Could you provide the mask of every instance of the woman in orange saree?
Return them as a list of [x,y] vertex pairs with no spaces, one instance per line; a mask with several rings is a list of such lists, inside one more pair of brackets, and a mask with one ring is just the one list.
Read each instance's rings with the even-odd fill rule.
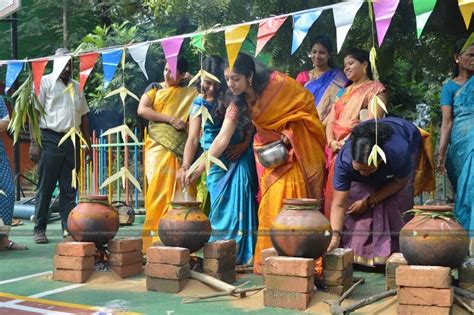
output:
[[325,141],[324,128],[319,119],[314,103],[314,97],[298,82],[282,73],[267,70],[246,54],[240,53],[237,58],[232,68],[226,68],[224,73],[230,92],[228,97],[238,104],[246,104],[256,128],[256,134],[254,138],[254,149],[281,139],[289,148],[289,157],[285,163],[275,168],[266,168],[256,159],[259,179],[261,197],[258,211],[259,227],[254,259],[254,272],[262,273],[261,256],[261,250],[272,247],[269,235],[269,229],[272,222],[282,208],[283,200],[287,198],[321,198],[324,179],[324,155],[323,150]]
[[[187,69],[187,61],[183,58],[178,59],[176,78],[173,77],[167,63],[164,72],[165,83],[160,84],[160,89],[152,88],[141,97],[138,109],[138,115],[149,120],[149,135],[144,143],[145,159],[145,174],[149,185],[146,193],[145,200],[146,215],[142,233],[144,251],[159,239],[157,231],[160,218],[166,213],[175,193],[176,174],[180,166],[187,136],[186,130],[188,117],[193,100],[197,93],[195,88],[182,87],[179,83],[185,76]],[[189,193],[194,194],[194,190]]]
[[[334,166],[336,156],[350,135],[353,128],[361,121],[374,118],[373,114],[369,109],[369,104],[376,95],[385,105],[387,100],[385,93],[385,87],[378,81],[373,81],[372,78],[371,66],[368,53],[364,50],[352,48],[344,58],[344,72],[350,81],[348,86],[339,92],[339,97],[332,107],[326,128],[326,134],[327,146],[325,150],[326,156],[326,165],[328,172],[324,194],[324,214],[329,220],[331,207],[333,196],[333,191],[332,182],[334,174]],[[383,110],[378,106],[378,112],[377,117],[383,117]]]

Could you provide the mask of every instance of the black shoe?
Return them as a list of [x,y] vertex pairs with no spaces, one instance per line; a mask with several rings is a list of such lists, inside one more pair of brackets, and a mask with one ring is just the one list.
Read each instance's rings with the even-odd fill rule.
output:
[[33,235],[33,239],[36,244],[44,244],[48,243],[48,239],[44,230],[35,229]]

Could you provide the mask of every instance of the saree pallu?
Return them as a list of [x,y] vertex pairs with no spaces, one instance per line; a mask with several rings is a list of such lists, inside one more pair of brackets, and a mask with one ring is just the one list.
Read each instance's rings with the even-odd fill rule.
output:
[[457,92],[454,99],[453,112],[453,123],[451,133],[450,144],[448,150],[446,164],[447,173],[456,193],[454,211],[456,217],[463,226],[469,233],[471,240],[474,236],[474,127],[474,77],[471,77]]
[[289,152],[289,157],[286,163],[273,169],[265,168],[257,161],[257,169],[259,180],[261,198],[258,211],[259,227],[254,263],[254,269],[255,273],[261,273],[261,250],[272,246],[269,235],[269,227],[282,208],[283,200],[287,198],[321,198],[324,179],[324,156],[323,149],[325,141],[324,128],[318,117],[314,104],[314,98],[306,89],[293,79],[281,73],[273,72],[266,87],[255,103],[250,109],[253,121],[257,131],[254,140],[254,149],[280,139],[282,133],[287,137],[291,145]]
[[[336,102],[330,111],[334,111],[335,119],[332,123],[332,126],[335,140],[339,141],[347,139],[350,135],[353,127],[357,125],[360,121],[360,114],[361,110],[367,109],[373,97],[385,90],[385,87],[378,81],[368,81],[351,90],[347,89],[341,97]],[[325,186],[324,195],[324,214],[329,220],[330,216],[330,209],[333,197],[333,190],[332,183],[334,175],[334,167],[336,155],[328,146],[325,146],[326,164],[327,172],[328,174]]]
[[[166,213],[175,193],[176,174],[180,166],[179,160],[182,156],[182,143],[183,136],[173,128],[170,128],[162,123],[156,123],[150,122],[150,130],[152,133],[147,138],[144,145],[146,165],[146,173],[149,184],[145,199],[146,214],[142,232],[143,246],[143,252],[155,242],[159,240],[158,233],[158,227],[160,218]],[[192,101],[196,93],[195,89],[178,87],[172,87],[160,90],[151,89],[147,94],[153,102],[153,109],[158,112],[174,116],[185,121],[187,120]],[[190,195],[195,196],[195,187],[190,187]],[[182,139],[179,141],[173,141],[173,139]]]

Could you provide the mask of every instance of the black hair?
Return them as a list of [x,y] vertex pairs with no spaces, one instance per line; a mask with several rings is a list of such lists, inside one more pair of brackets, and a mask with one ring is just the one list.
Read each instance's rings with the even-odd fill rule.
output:
[[360,62],[360,63],[367,62],[368,66],[367,67],[367,74],[369,79],[371,80],[373,79],[373,75],[371,67],[371,63],[369,58],[369,54],[367,51],[357,48],[350,48],[348,52],[347,52],[345,56],[347,57],[349,56],[356,60]]
[[[375,144],[376,130],[376,126],[375,121],[371,121],[362,123],[353,128],[352,132],[350,137],[352,141],[351,152],[352,156],[352,160],[359,163],[367,164],[368,158],[372,149]],[[382,146],[386,141],[392,135],[393,131],[392,127],[382,122],[378,122],[377,127],[377,145]]]
[[[205,57],[202,63],[202,70],[203,70],[215,76],[220,82],[216,97],[220,94],[224,94],[226,89],[227,89],[227,85],[224,76],[224,70],[226,63],[224,59],[218,56],[211,56]],[[197,88],[198,92],[203,93],[201,86],[201,78],[198,78],[195,84],[196,88]]]
[[334,63],[332,55],[333,51],[333,47],[332,42],[327,36],[323,35],[318,35],[312,40],[311,44],[310,49],[312,49],[314,45],[318,44],[321,45],[327,50],[329,59],[328,58],[328,63],[329,67],[333,68],[335,66]]
[[[467,40],[466,38],[459,38],[455,43],[453,47],[452,52],[453,57],[457,55],[461,54],[461,51],[465,44]],[[453,78],[457,77],[459,74],[459,67],[458,63],[455,62],[454,57],[452,61],[454,65],[453,70]]]
[[249,78],[253,73],[252,83],[252,87],[257,93],[261,93],[264,89],[268,83],[270,76],[272,72],[268,67],[257,61],[252,57],[244,53],[239,53],[235,61],[232,69],[235,73],[243,75]]
[[189,66],[188,60],[184,57],[180,57],[177,62],[177,71],[181,74],[187,73]]

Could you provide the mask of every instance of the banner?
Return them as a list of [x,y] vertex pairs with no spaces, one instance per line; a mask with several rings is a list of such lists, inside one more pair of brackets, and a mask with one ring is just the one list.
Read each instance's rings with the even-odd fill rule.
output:
[[128,47],[130,54],[134,60],[138,65],[144,74],[148,81],[148,77],[145,65],[146,63],[147,52],[150,45],[150,42],[146,42]]
[[311,12],[303,13],[299,14],[295,14],[293,17],[294,26],[293,27],[293,35],[291,53],[292,55],[296,51],[303,41],[307,34],[310,28],[319,17],[323,11],[313,11]]
[[119,49],[110,50],[102,52],[102,57],[104,77],[104,88],[107,88],[112,80],[114,76],[117,66],[121,59],[123,51],[124,52],[123,48],[117,48]]
[[333,14],[336,30],[337,48],[337,52],[339,52],[352,25],[356,15],[363,3],[363,1],[355,1],[347,5],[333,8]]
[[469,29],[469,27],[472,15],[474,11],[474,0],[458,0],[458,4],[466,26],[466,29]]
[[437,0],[413,0],[413,4],[416,17],[417,34],[417,38],[419,38],[420,37],[426,23],[432,12]]
[[204,37],[203,33],[201,33],[191,36],[191,39],[190,44],[195,47],[202,51],[205,51],[204,42]]
[[174,38],[162,41],[161,43],[164,53],[166,59],[169,67],[174,79],[178,78],[177,77],[177,64],[179,52],[184,39],[184,37],[180,37],[178,38]]
[[233,67],[233,65],[237,57],[243,42],[248,34],[251,25],[243,25],[241,26],[233,27],[225,29],[225,42],[228,59],[229,67],[231,70]]
[[374,13],[375,17],[375,22],[377,31],[378,45],[380,47],[383,41],[387,31],[390,25],[393,15],[394,15],[399,3],[399,0],[381,0],[383,1],[373,2]]
[[11,87],[17,78],[20,72],[22,71],[24,63],[23,61],[9,61],[7,64],[7,69],[5,83],[5,95]]
[[257,40],[255,56],[259,54],[263,48],[267,43],[276,33],[286,20],[287,16],[278,17],[266,19],[260,22],[257,35]]
[[38,96],[40,91],[41,80],[46,66],[49,60],[45,59],[40,59],[42,60],[38,60],[32,61],[33,82],[35,94]]
[[83,90],[88,77],[93,69],[97,61],[99,54],[100,53],[94,52],[86,54],[80,56],[80,91],[82,92]]
[[71,56],[69,55],[65,55],[61,56],[55,56],[53,59],[53,70],[51,74],[53,79],[51,80],[54,82],[57,80],[64,69],[67,63],[71,60]]

